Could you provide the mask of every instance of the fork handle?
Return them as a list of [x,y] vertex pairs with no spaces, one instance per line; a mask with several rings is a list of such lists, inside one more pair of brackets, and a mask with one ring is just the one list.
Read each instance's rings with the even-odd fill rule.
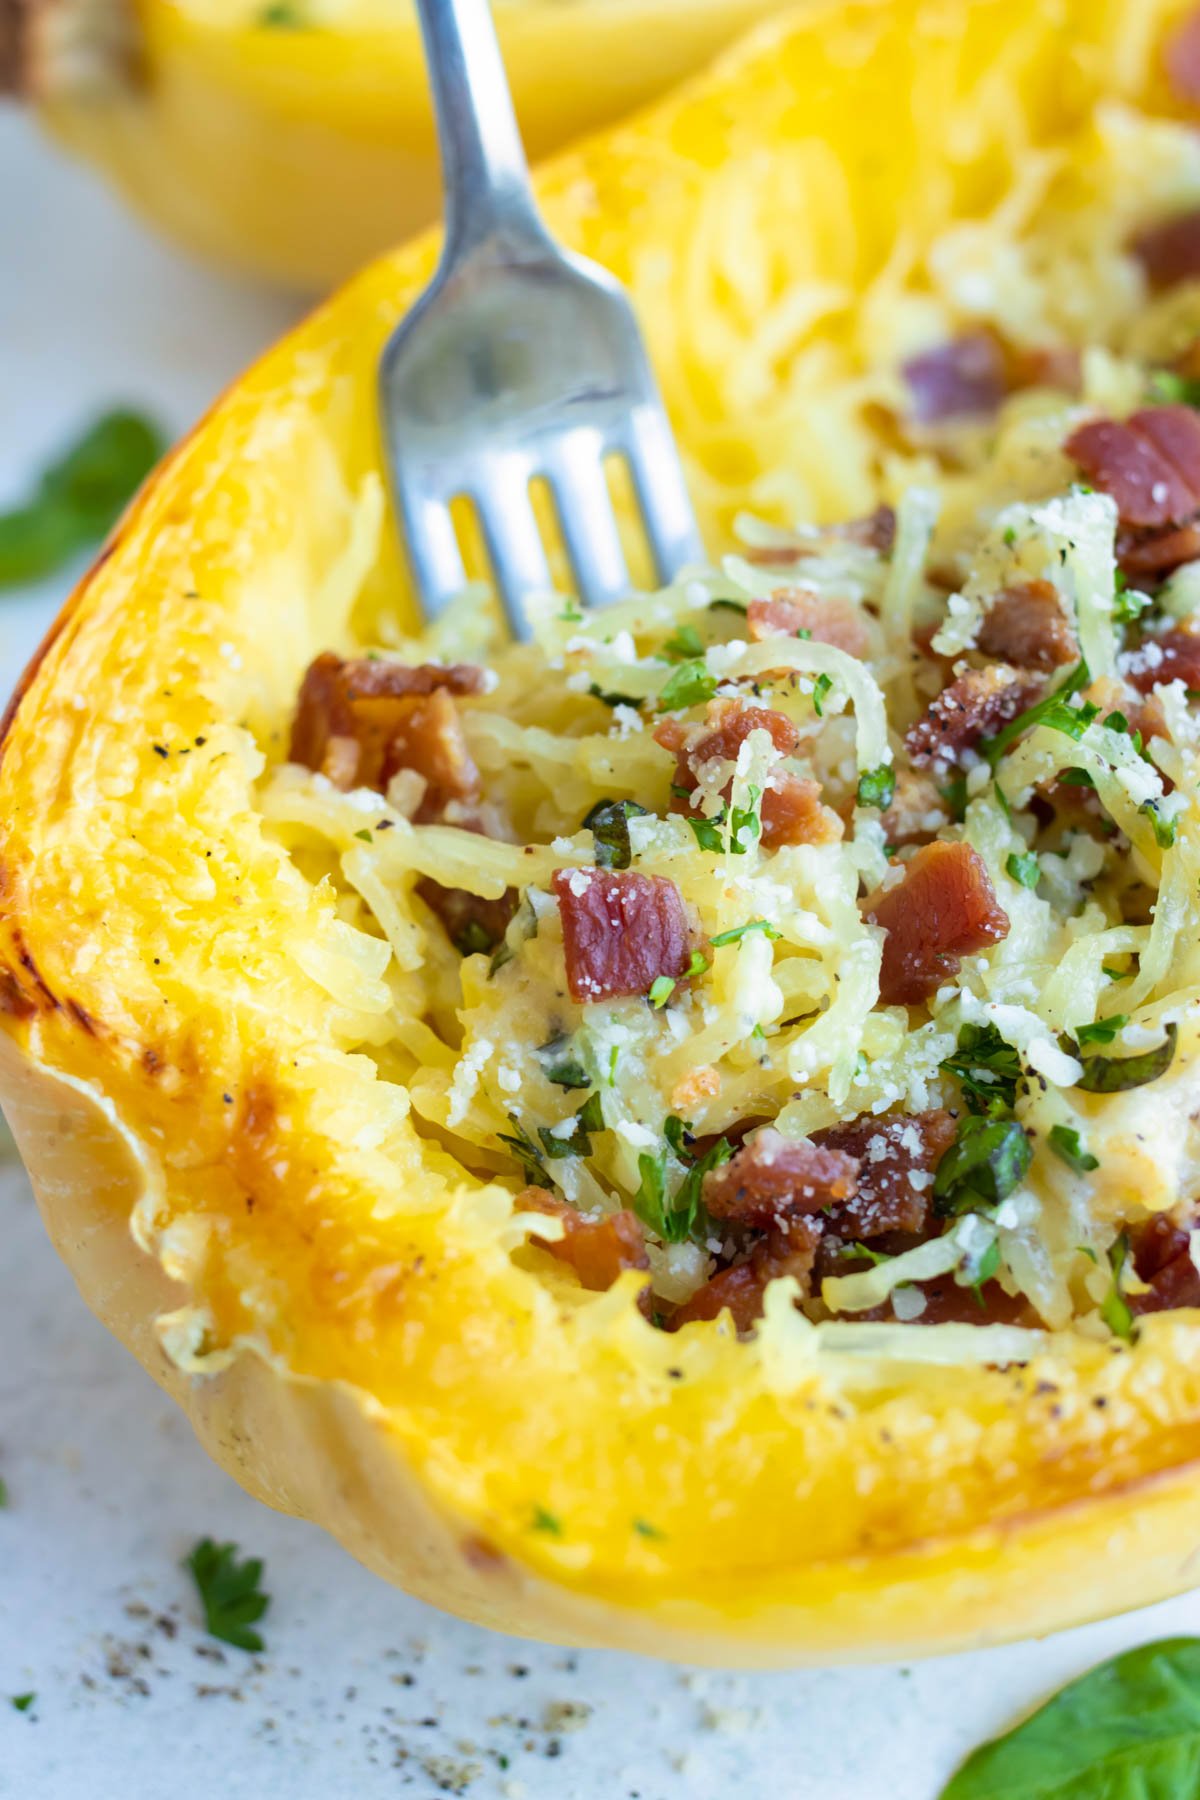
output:
[[545,245],[545,234],[533,199],[526,160],[488,0],[417,0],[435,109],[442,162],[447,261],[472,250],[488,238],[499,235],[510,241],[525,238]]

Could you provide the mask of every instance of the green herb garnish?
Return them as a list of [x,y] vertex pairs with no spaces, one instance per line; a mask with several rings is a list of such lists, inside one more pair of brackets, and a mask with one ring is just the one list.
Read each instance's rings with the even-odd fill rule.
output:
[[1040,876],[1040,866],[1036,853],[1020,854],[1014,852],[1009,854],[1006,861],[1006,869],[1011,878],[1019,884],[1030,890],[1036,889]]
[[709,940],[713,948],[740,942],[749,933],[760,932],[770,939],[775,940],[780,938],[781,933],[766,920],[759,917],[740,926],[718,934]]
[[97,542],[105,535],[166,447],[159,429],[139,414],[123,410],[105,414],[58,460],[46,469],[25,504],[0,515],[0,587],[16,585],[48,576],[79,551]]
[[648,991],[648,998],[652,1006],[659,1010],[665,1006],[675,991],[676,981],[672,978],[664,974],[655,978]]
[[584,1105],[574,1116],[572,1132],[564,1135],[549,1127],[538,1127],[538,1136],[546,1156],[552,1160],[567,1157],[590,1157],[592,1153],[591,1133],[605,1129],[600,1095],[598,1091],[590,1094]]
[[635,816],[647,816],[648,809],[631,800],[602,800],[593,806],[582,821],[583,828],[591,831],[594,841],[595,867],[606,869],[628,869],[632,858],[628,820]]
[[717,688],[717,678],[709,673],[702,659],[692,659],[679,664],[660,691],[658,697],[658,708],[663,711],[679,710],[706,702],[712,698]]
[[818,718],[823,718],[823,702],[833,686],[833,678],[826,673],[821,673],[815,682],[812,696],[815,713]]
[[1081,1174],[1093,1171],[1100,1166],[1098,1159],[1083,1149],[1078,1130],[1056,1123],[1047,1135],[1050,1148],[1075,1172]]
[[748,609],[746,604],[730,598],[721,597],[713,600],[709,603],[708,610],[729,610],[746,617]]
[[895,777],[893,769],[887,765],[881,765],[860,775],[857,788],[857,801],[859,806],[884,811],[891,805],[895,789]]
[[695,627],[689,624],[683,624],[678,627],[673,635],[663,643],[663,653],[670,661],[677,662],[702,658],[704,654],[704,646]]
[[11,1704],[15,1710],[22,1713],[27,1712],[36,1701],[36,1693],[32,1691],[11,1696]]
[[1157,846],[1162,849],[1168,849],[1174,845],[1176,837],[1176,821],[1162,816],[1155,801],[1147,800],[1138,809],[1139,813],[1150,820]]
[[972,1113],[991,1116],[1011,1111],[1015,1102],[1018,1085],[1024,1073],[1017,1051],[1003,1039],[996,1027],[990,1023],[983,1026],[968,1023],[960,1027],[956,1054],[942,1061],[940,1068],[957,1076],[963,1087],[966,1104]]
[[527,1178],[533,1185],[550,1188],[553,1184],[544,1167],[542,1153],[521,1124],[515,1113],[509,1112],[508,1117],[513,1127],[512,1134],[497,1133],[498,1141],[507,1146],[510,1152],[523,1168]]
[[724,840],[720,829],[721,819],[690,818],[688,822],[695,836],[698,845],[701,849],[714,853],[722,853],[725,847]]
[[535,1506],[531,1523],[531,1528],[536,1531],[555,1536],[563,1536],[563,1528],[560,1518],[540,1504]]
[[1093,1043],[1109,1044],[1114,1040],[1117,1034],[1128,1022],[1128,1015],[1115,1014],[1103,1020],[1079,1026],[1075,1034],[1075,1039],[1080,1048]]
[[589,695],[601,701],[612,709],[620,706],[627,706],[636,710],[640,708],[642,701],[637,697],[602,689],[597,683],[593,682],[589,685],[588,691]]
[[936,1210],[943,1215],[956,1215],[984,1206],[996,1206],[1019,1186],[1030,1165],[1033,1153],[1027,1136],[1016,1120],[972,1115],[959,1121],[956,1139],[938,1164],[933,1186]]
[[1174,1058],[1178,1028],[1173,1022],[1165,1026],[1165,1037],[1162,1045],[1143,1054],[1119,1058],[1095,1055],[1084,1058],[1084,1074],[1075,1086],[1082,1091],[1097,1093],[1110,1093],[1126,1091],[1153,1082],[1166,1072]]
[[760,837],[761,823],[758,808],[761,797],[761,789],[751,784],[748,790],[749,804],[743,807],[734,806],[731,813],[730,824],[729,851],[733,854],[744,854],[752,843]]
[[1123,1272],[1129,1255],[1129,1242],[1127,1234],[1122,1232],[1109,1248],[1108,1255],[1113,1278],[1110,1290],[1100,1308],[1100,1316],[1115,1335],[1131,1342],[1134,1335],[1134,1317],[1122,1290]]
[[591,1085],[587,1072],[582,1063],[571,1051],[572,1038],[566,1034],[559,1034],[536,1049],[535,1053],[541,1063],[547,1080],[567,1090],[586,1089]]
[[1081,716],[1067,706],[1068,700],[1091,680],[1086,663],[1081,661],[1057,689],[1015,717],[994,736],[980,739],[978,749],[994,770],[1008,748],[1027,732],[1042,723],[1054,723],[1058,729],[1065,729],[1074,737],[1082,734],[1083,725],[1076,730],[1070,721],[1064,721],[1069,710],[1075,719]]
[[236,1544],[219,1544],[206,1537],[196,1544],[185,1563],[193,1578],[202,1603],[207,1631],[213,1637],[250,1652],[261,1652],[264,1646],[262,1636],[252,1628],[268,1609],[269,1597],[260,1591],[263,1561],[257,1558],[239,1560]]

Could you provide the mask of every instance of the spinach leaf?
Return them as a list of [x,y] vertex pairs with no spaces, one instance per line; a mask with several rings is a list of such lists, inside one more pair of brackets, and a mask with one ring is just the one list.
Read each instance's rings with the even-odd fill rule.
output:
[[157,428],[140,415],[129,411],[113,411],[100,418],[61,458],[45,470],[25,504],[0,516],[0,587],[21,584],[50,574],[78,551],[103,537],[163,452],[166,443]]
[[984,1745],[971,1756],[944,1789],[940,1800],[1102,1800],[1193,1800],[1200,1791],[1200,1639],[1180,1637],[1151,1643],[1113,1658],[1071,1683],[1008,1734]]

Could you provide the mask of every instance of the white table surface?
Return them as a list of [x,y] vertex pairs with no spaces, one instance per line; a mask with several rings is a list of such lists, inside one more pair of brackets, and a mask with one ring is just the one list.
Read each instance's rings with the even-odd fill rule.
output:
[[[314,1528],[261,1508],[205,1459],[182,1417],[87,1313],[45,1239],[22,1171],[0,1169],[0,1471],[10,1502],[0,1513],[0,1796],[8,1800],[353,1800],[460,1793],[490,1800],[706,1800],[734,1789],[748,1800],[933,1800],[958,1759],[1045,1693],[1108,1654],[1167,1633],[1200,1631],[1200,1596],[1036,1643],[914,1666],[759,1675],[702,1674],[607,1653],[570,1653],[486,1634],[387,1589]],[[0,506],[62,440],[109,402],[141,403],[178,431],[295,312],[294,302],[198,270],[148,238],[86,174],[62,163],[13,114],[0,115]],[[204,1534],[266,1558],[266,1653],[255,1659],[204,1638],[182,1556]],[[66,581],[0,600],[0,685],[6,691],[66,588]],[[34,1690],[35,1705],[19,1714],[4,1697]]]

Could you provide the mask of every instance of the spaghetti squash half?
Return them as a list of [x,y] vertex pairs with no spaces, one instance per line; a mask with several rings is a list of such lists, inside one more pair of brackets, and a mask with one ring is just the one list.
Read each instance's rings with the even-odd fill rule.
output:
[[373,396],[378,349],[436,254],[425,241],[372,268],[252,371],[154,478],[60,621],[10,713],[3,750],[0,1089],[54,1237],[90,1302],[184,1405],[207,1446],[256,1495],[321,1522],[375,1569],[439,1604],[512,1631],[731,1663],[916,1653],[1043,1630],[1162,1596],[1194,1580],[1200,1409],[1197,1129],[1200,653],[1200,141],[1195,134],[1196,25],[1175,7],[837,3],[777,25],[657,111],[545,172],[549,222],[629,280],[653,341],[715,560],[668,589],[590,616],[564,595],[533,599],[534,642],[506,647],[478,595],[421,634],[386,515]]

